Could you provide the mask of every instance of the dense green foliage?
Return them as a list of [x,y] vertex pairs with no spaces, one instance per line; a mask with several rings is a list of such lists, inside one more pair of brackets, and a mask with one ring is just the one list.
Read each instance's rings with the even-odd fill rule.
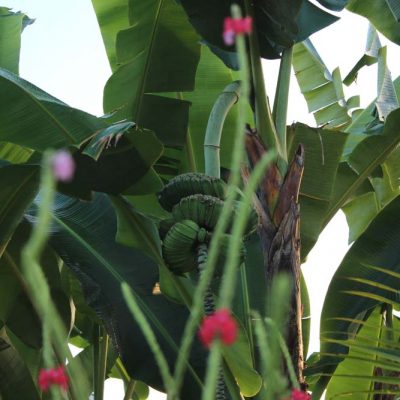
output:
[[[113,72],[104,89],[104,118],[72,108],[18,76],[20,42],[23,29],[32,22],[26,15],[0,7],[0,400],[41,399],[36,382],[42,362],[42,326],[23,278],[21,253],[32,231],[41,199],[39,179],[43,153],[49,149],[69,148],[78,167],[71,183],[58,183],[49,232],[49,236],[40,260],[53,300],[69,334],[69,342],[84,349],[77,358],[88,369],[87,380],[96,382],[86,392],[99,394],[95,377],[100,371],[99,361],[106,334],[113,340],[104,365],[106,376],[122,378],[127,386],[135,380],[131,398],[147,399],[147,385],[162,390],[166,389],[157,362],[140,325],[133,318],[121,291],[121,282],[127,283],[153,331],[170,369],[174,371],[186,323],[189,317],[198,279],[193,273],[175,275],[169,270],[162,251],[163,236],[171,227],[171,213],[160,206],[156,195],[172,177],[188,172],[204,172],[204,138],[210,113],[219,94],[236,78],[240,63],[234,46],[225,45],[222,38],[223,19],[230,14],[231,1],[159,0],[92,0]],[[351,392],[358,399],[372,399],[373,390],[399,393],[399,320],[392,312],[400,307],[398,295],[400,257],[399,246],[400,112],[397,96],[400,81],[393,82],[377,32],[371,27],[366,54],[343,81],[339,69],[330,72],[307,37],[339,19],[331,12],[346,9],[367,18],[379,32],[400,45],[399,0],[318,0],[325,10],[306,0],[259,0],[253,8],[248,0],[239,1],[245,13],[254,16],[256,53],[250,51],[251,85],[257,81],[257,63],[253,57],[278,58],[293,47],[292,65],[300,88],[316,121],[316,128],[300,123],[287,127],[285,139],[289,163],[302,143],[306,160],[300,191],[302,257],[304,261],[323,229],[340,208],[345,212],[350,230],[349,242],[354,242],[334,276],[325,299],[321,321],[321,353],[310,356],[305,373],[313,398],[318,399],[327,388],[327,398]],[[256,232],[244,237],[245,261],[237,272],[236,294],[232,308],[241,330],[235,345],[223,349],[223,371],[231,398],[265,398],[265,368],[260,366],[253,311],[265,318],[266,287],[263,254]],[[360,68],[378,62],[378,97],[367,109],[360,109],[358,97],[345,99],[342,84],[351,84]],[[180,398],[200,399],[207,367],[207,351],[194,338]],[[234,107],[224,123],[220,154],[223,178],[228,179],[238,110]],[[255,116],[260,99],[254,86],[246,110],[246,120],[253,128],[261,122]],[[309,334],[309,299],[302,279],[303,327],[305,353]],[[215,296],[219,291],[220,277],[210,285]]]

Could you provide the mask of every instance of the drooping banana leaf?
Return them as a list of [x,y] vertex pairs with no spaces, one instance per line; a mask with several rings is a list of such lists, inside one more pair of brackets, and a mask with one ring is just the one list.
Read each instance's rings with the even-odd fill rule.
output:
[[358,106],[358,102],[353,100],[345,101],[339,68],[334,70],[332,74],[328,70],[311,41],[308,39],[303,42],[299,43],[294,46],[293,58],[292,62],[299,87],[307,102],[309,111],[313,113],[318,126],[326,126],[327,128],[340,129],[344,130],[351,121],[349,113],[350,108]]
[[[360,196],[355,198],[343,207],[343,211],[345,212],[349,228],[349,243],[350,243],[356,240],[368,226],[375,216],[391,201],[400,194],[399,181],[395,186],[391,183],[386,162],[379,167],[383,173],[382,177],[370,177],[369,179],[374,190],[373,192],[368,192]],[[395,150],[390,158],[394,157],[399,158],[399,152]]]
[[[345,167],[345,173],[340,175],[335,183],[334,195],[330,202],[329,209],[323,221],[323,226],[325,226],[335,213],[350,200],[353,199],[361,187],[364,186],[367,180],[373,173],[392,153],[396,148],[400,142],[400,137],[398,134],[398,129],[400,118],[400,111],[399,109],[392,112],[386,120],[382,134],[378,135],[370,135],[356,146],[348,158],[348,163],[352,171]],[[372,189],[363,190],[362,193],[374,190]]]
[[350,0],[345,8],[350,11],[366,17],[374,26],[377,30],[384,34],[387,38],[400,45],[400,23],[394,16],[387,0]]
[[344,85],[349,85],[354,82],[357,77],[357,75],[361,68],[375,64],[378,60],[378,54],[379,50],[382,46],[377,32],[373,25],[369,24],[366,47],[364,55],[360,59],[356,64],[346,76],[343,81]]
[[[399,222],[400,201],[398,196],[379,213],[369,226],[349,250],[334,276],[329,287],[324,303],[321,319],[321,334],[324,338],[345,340],[349,335],[358,331],[361,323],[354,323],[354,320],[365,320],[376,306],[382,303],[397,305],[398,301],[397,291],[400,274],[400,255],[398,251],[398,245],[400,238]],[[341,359],[322,356],[315,370],[328,375],[321,376],[314,388],[315,398],[319,398],[329,381],[329,375],[333,373]],[[347,350],[343,344],[332,341],[323,341],[321,345],[321,353],[346,354]]]
[[0,69],[0,141],[6,141],[36,150],[40,152],[50,147],[57,148],[80,145],[98,130],[107,126],[105,121],[79,110],[69,107],[64,103],[19,77],[3,69]]
[[[83,287],[87,303],[96,310],[103,321],[117,348],[120,353],[127,371],[133,378],[141,380],[158,389],[163,390],[162,382],[154,358],[140,329],[131,316],[122,296],[120,285],[122,281],[126,281],[139,297],[145,313],[149,319],[170,365],[174,364],[183,329],[188,313],[185,307],[171,302],[161,295],[153,295],[153,288],[158,279],[158,268],[156,263],[146,255],[138,250],[115,243],[117,231],[117,219],[110,201],[106,195],[97,193],[91,203],[84,202],[61,195],[57,195],[53,211],[53,220],[51,231],[50,244],[68,267],[76,274]],[[193,374],[187,374],[182,394],[183,398],[197,399],[199,395],[199,381],[204,375],[206,353],[196,340],[190,359]],[[34,209],[28,218],[33,220]]]
[[19,64],[21,41],[21,35],[24,28],[34,22],[28,16],[20,12],[12,12],[8,7],[0,7],[0,67],[16,74],[19,72]]
[[[260,46],[261,56],[265,58],[278,58],[283,50],[290,47],[297,42],[301,42],[313,33],[335,22],[338,18],[322,10],[307,0],[262,0],[254,3],[255,25]],[[231,15],[230,7],[234,3],[230,0],[220,1],[216,3],[210,0],[199,2],[192,0],[180,0],[192,24],[212,51],[220,57],[229,67],[237,69],[237,64],[234,57],[234,47],[225,45],[222,35],[224,18]],[[239,4],[244,8],[242,0]]]

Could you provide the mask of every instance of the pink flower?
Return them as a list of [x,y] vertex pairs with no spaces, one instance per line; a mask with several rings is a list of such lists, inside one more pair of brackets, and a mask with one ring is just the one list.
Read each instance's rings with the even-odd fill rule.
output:
[[311,400],[311,397],[309,393],[301,391],[302,390],[297,389],[293,389],[291,393],[291,400]]
[[75,170],[75,163],[70,153],[64,150],[61,150],[54,154],[52,162],[52,167],[55,178],[60,181],[64,182],[68,182],[72,180]]
[[53,384],[54,385],[59,386],[62,390],[66,391],[68,388],[68,377],[63,366],[60,366],[56,368],[46,369],[41,369],[39,373],[38,381],[39,387],[42,391],[47,392]]
[[223,36],[225,44],[230,45],[234,45],[235,36],[238,34],[250,33],[252,30],[252,18],[248,16],[244,18],[235,19],[228,17],[225,18],[224,23]]
[[212,342],[215,338],[219,338],[224,345],[230,345],[234,343],[236,339],[237,335],[237,331],[238,327],[236,322],[231,315],[230,310],[226,309],[219,309],[211,315],[204,318],[198,333],[199,338],[205,347],[210,347]]

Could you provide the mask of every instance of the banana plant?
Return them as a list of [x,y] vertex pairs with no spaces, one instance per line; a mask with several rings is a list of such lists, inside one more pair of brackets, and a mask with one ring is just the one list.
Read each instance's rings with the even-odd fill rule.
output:
[[[317,0],[325,9],[307,0],[239,2],[241,13],[252,17],[253,29],[240,50],[222,40],[223,19],[229,16],[233,1],[153,0],[147,2],[118,0],[107,1],[92,0],[113,74],[104,88],[104,116],[99,118],[73,108],[18,76],[21,31],[32,22],[27,16],[0,7],[0,182],[0,264],[1,284],[0,321],[0,372],[13,372],[6,381],[0,379],[0,394],[6,400],[16,393],[25,399],[43,397],[36,384],[46,334],[25,279],[21,249],[29,242],[42,202],[39,180],[43,155],[49,149],[69,148],[77,168],[73,181],[58,184],[46,242],[40,261],[58,314],[64,323],[70,342],[85,349],[67,366],[72,377],[78,365],[89,366],[85,379],[94,381],[83,393],[102,400],[105,376],[121,376],[127,387],[126,397],[147,398],[147,385],[173,394],[172,398],[215,398],[213,371],[219,378],[217,397],[269,399],[289,395],[291,389],[312,390],[315,399],[328,387],[328,396],[350,393],[395,393],[397,373],[396,319],[391,311],[397,306],[396,289],[398,276],[396,248],[398,204],[398,105],[384,50],[379,48],[376,31],[371,33],[374,49],[344,81],[348,83],[362,64],[379,63],[377,101],[365,110],[351,111],[359,106],[357,98],[345,99],[339,69],[330,73],[307,37],[339,19],[328,11],[349,10],[368,18],[376,29],[398,44],[398,6],[397,1]],[[323,228],[340,208],[346,211],[354,243],[332,281],[324,306],[321,334],[322,352],[305,364],[309,327],[307,290],[300,268]],[[202,314],[212,314],[215,306],[231,304],[240,331],[234,346],[223,348],[221,370],[215,368],[220,348],[212,346],[210,356],[193,335]],[[318,127],[298,123],[286,127],[291,64]],[[282,58],[275,101],[271,111],[264,87],[261,58]],[[349,387],[359,359],[364,363],[357,387]],[[277,287],[287,290],[288,308],[276,304],[284,300]],[[291,286],[279,286],[282,272],[290,276]],[[237,129],[244,141],[239,151],[233,133]],[[175,371],[171,393],[166,370]],[[215,261],[215,275],[209,272],[207,257]],[[262,175],[261,183],[255,185],[255,172]],[[273,162],[264,154],[277,154]],[[360,210],[369,210],[361,219]]]

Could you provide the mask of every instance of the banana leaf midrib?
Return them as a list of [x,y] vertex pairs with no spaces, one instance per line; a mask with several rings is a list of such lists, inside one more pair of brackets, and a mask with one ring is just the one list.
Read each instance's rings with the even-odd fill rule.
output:
[[[62,132],[67,139],[72,145],[76,144],[75,138],[69,133],[67,128],[52,114],[48,111],[46,107],[28,91],[24,90],[18,83],[12,82],[13,86],[29,98],[34,105],[42,111],[47,118],[57,129]],[[4,77],[0,75],[0,79],[5,79]],[[10,79],[6,81],[11,82]],[[42,101],[45,102],[47,101]]]

